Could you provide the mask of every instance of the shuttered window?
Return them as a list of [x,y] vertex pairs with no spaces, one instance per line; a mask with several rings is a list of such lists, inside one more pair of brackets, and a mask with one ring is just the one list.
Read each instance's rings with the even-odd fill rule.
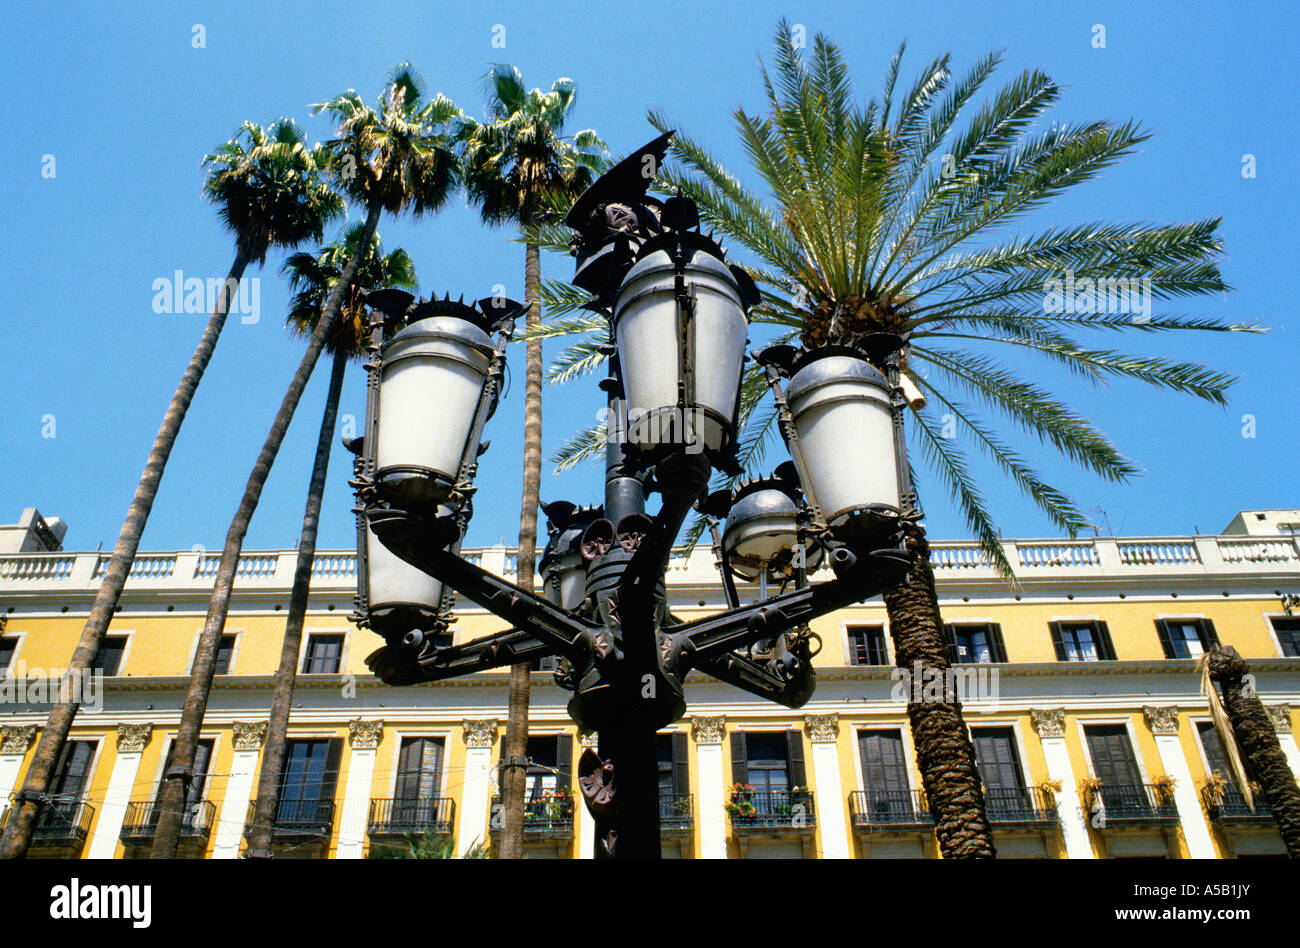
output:
[[127,640],[127,636],[107,636],[91,662],[90,669],[102,671],[105,676],[116,676],[119,672]]
[[891,796],[904,793],[910,789],[908,779],[901,732],[896,729],[873,730],[858,731],[858,739],[864,785],[869,797],[884,795]]
[[659,791],[661,797],[675,797],[684,796],[689,793],[689,776],[687,768],[687,735],[681,731],[668,734],[657,734],[659,779]]
[[571,786],[572,760],[572,736],[568,734],[551,736],[536,736],[528,738],[527,757],[533,762],[526,771],[526,797],[533,800],[540,799],[546,791],[560,789],[569,790]]
[[313,635],[309,637],[302,673],[311,674],[334,674],[339,671],[344,637],[338,634],[330,635]]
[[420,737],[404,739],[401,745],[396,786],[396,797],[405,804],[438,798],[441,786],[441,770],[443,759],[444,743],[442,738]]
[[1197,658],[1218,645],[1219,641],[1212,623],[1208,619],[1197,618],[1193,619],[1156,620],[1157,633],[1166,658]]
[[849,652],[849,664],[858,665],[887,665],[888,659],[883,626],[874,625],[870,626],[850,626],[847,630],[850,647]]
[[287,806],[294,801],[311,802],[332,801],[335,793],[341,756],[342,741],[338,739],[304,739],[289,741],[281,781],[281,810],[292,809],[289,819],[295,819],[302,808]]
[[1116,657],[1107,624],[1100,621],[1063,621],[1050,623],[1050,632],[1058,661],[1096,661],[1115,660]]
[[55,778],[51,785],[54,802],[42,810],[38,823],[43,826],[65,826],[75,822],[76,811],[84,796],[96,747],[98,742],[74,740],[66,742],[55,770]]
[[949,651],[949,660],[954,663],[1002,663],[1007,661],[1005,647],[1000,626],[996,623],[980,623],[978,624],[947,624],[944,628]]
[[971,730],[975,750],[977,766],[983,785],[990,790],[1013,790],[1025,787],[1023,775],[1012,728],[979,728]]
[[[1300,657],[1300,618],[1289,618],[1275,617],[1270,619],[1283,656],[1292,657]],[[0,666],[3,666],[3,658],[0,658]]]
[[[187,816],[192,812],[194,807],[203,802],[214,749],[214,741],[210,739],[203,739],[196,744],[191,782],[184,801],[184,808]],[[159,782],[155,797],[154,810],[151,816],[151,821],[156,822],[167,784],[166,775],[174,760],[175,744],[174,739],[169,748],[162,773],[164,777]]]
[[1103,786],[1103,796],[1106,787],[1133,786],[1143,783],[1137,766],[1127,728],[1120,725],[1092,725],[1084,727],[1095,776],[1100,780]]
[[17,649],[18,639],[11,637],[7,638],[0,638],[0,675],[4,674],[8,669],[12,661]]
[[214,675],[229,675],[235,646],[235,635],[223,635],[220,641],[214,666]]
[[784,732],[733,732],[731,741],[732,751],[733,782],[740,784],[748,784],[758,791],[784,791],[795,786],[806,787],[806,780],[801,733],[795,729]]

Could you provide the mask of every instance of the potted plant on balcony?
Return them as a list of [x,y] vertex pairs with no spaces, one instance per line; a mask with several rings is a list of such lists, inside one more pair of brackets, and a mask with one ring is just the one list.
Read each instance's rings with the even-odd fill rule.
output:
[[1212,814],[1220,808],[1227,790],[1227,781],[1218,771],[1214,771],[1200,783],[1200,796],[1208,812]]
[[1056,807],[1056,795],[1062,791],[1062,784],[1060,780],[1045,779],[1034,786],[1043,797],[1045,806],[1050,807]]
[[542,797],[543,804],[542,809],[547,820],[553,821],[563,819],[568,813],[569,792],[561,787],[560,789],[545,791]]
[[1166,773],[1153,778],[1151,786],[1158,805],[1172,805],[1174,801],[1173,794],[1177,783],[1176,779]]
[[1086,811],[1091,812],[1095,810],[1102,783],[1096,776],[1090,775],[1084,777],[1079,781],[1078,788]]
[[753,801],[754,788],[750,785],[733,784],[730,790],[730,797],[725,806],[726,811],[735,819],[746,820],[751,820],[757,816],[757,809]]

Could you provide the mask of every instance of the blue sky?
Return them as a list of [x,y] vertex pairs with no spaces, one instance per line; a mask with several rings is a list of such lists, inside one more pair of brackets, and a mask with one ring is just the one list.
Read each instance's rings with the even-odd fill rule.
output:
[[[1241,377],[1225,409],[1129,383],[1088,389],[1046,363],[1015,363],[1097,423],[1146,473],[1127,485],[1104,484],[1008,427],[1004,435],[1103,525],[1128,535],[1217,531],[1243,507],[1298,507],[1294,321],[1297,122],[1296,10],[1291,4],[1044,3],[667,3],[654,4],[144,3],[122,8],[65,3],[55,16],[32,5],[12,8],[1,45],[8,96],[0,163],[7,252],[0,259],[6,292],[1,427],[6,462],[0,470],[0,520],[12,521],[25,505],[69,521],[69,549],[112,548],[158,425],[208,314],[155,314],[153,282],[181,270],[187,276],[224,277],[233,256],[232,242],[201,195],[201,157],[247,121],[293,116],[319,141],[333,130],[307,106],[351,87],[372,101],[389,66],[408,58],[439,91],[476,116],[483,113],[481,78],[492,61],[517,65],[530,87],[572,76],[579,92],[573,130],[592,126],[622,155],[654,136],[644,113],[660,108],[752,184],[729,117],[735,107],[762,108],[757,57],[769,59],[775,22],[783,15],[842,46],[861,97],[874,95],[897,42],[908,40],[905,78],[945,50],[959,72],[991,48],[1006,50],[991,91],[1025,68],[1042,68],[1065,87],[1056,121],[1137,118],[1157,134],[1138,154],[1021,225],[1023,229],[1094,220],[1188,221],[1222,214],[1228,296],[1194,301],[1187,311],[1270,325],[1268,335],[1146,335],[1109,343],[1204,362]],[[274,254],[260,273],[260,318],[253,324],[231,317],[173,454],[141,548],[218,548],[303,344],[282,329],[287,292]],[[459,200],[437,218],[382,222],[384,244],[412,253],[423,293],[488,295],[495,283],[522,297],[523,251],[509,230],[486,228]],[[492,422],[469,545],[515,542],[522,460],[522,358],[513,354],[511,390]],[[307,391],[246,540],[246,548],[290,547],[296,542],[328,370],[322,362]],[[975,469],[1006,536],[1053,536],[1056,529],[994,471],[980,462]],[[547,455],[601,406],[594,379],[544,392]],[[324,548],[352,545],[350,458],[335,448],[320,539]],[[962,517],[933,477],[920,481],[932,537],[968,536]],[[589,501],[600,495],[598,468],[553,476],[547,465],[542,496]],[[360,424],[365,379],[359,367],[349,371],[340,411]],[[548,255],[544,275],[567,277],[570,259]],[[1241,174],[1246,154],[1255,156],[1255,177]],[[1254,437],[1243,437],[1244,415],[1254,416]]]

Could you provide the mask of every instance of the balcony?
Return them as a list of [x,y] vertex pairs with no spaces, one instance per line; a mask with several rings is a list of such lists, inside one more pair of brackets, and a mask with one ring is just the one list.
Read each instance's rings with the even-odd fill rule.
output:
[[[305,799],[281,799],[273,822],[272,831],[274,840],[316,838],[324,841],[331,835],[335,808],[333,800]],[[251,801],[248,808],[245,835],[253,823],[255,812],[255,801]]]
[[1247,804],[1245,798],[1237,787],[1230,785],[1226,787],[1217,803],[1207,803],[1207,810],[1211,819],[1221,824],[1259,824],[1268,825],[1274,823],[1274,817],[1270,806],[1260,793],[1253,794],[1254,811]]
[[912,833],[923,830],[927,831],[933,827],[933,819],[920,791],[897,791],[863,790],[850,793],[850,808],[852,824],[855,831],[869,834]]
[[1056,804],[1054,799],[1038,788],[1015,787],[984,789],[987,816],[994,828],[1012,828],[1019,827],[1039,829],[1055,826],[1058,821]]
[[[39,850],[41,855],[56,857],[75,857],[83,847],[94,815],[94,807],[87,803],[53,802],[42,808],[32,833],[30,850]],[[0,817],[1,832],[14,808],[10,807]]]
[[[574,797],[567,794],[551,794],[524,800],[524,834],[526,839],[538,840],[553,839],[568,839],[573,836],[574,822]],[[490,811],[493,815],[491,826],[493,834],[501,831],[501,798],[494,795]]]
[[450,798],[435,798],[423,800],[384,799],[372,799],[370,803],[367,834],[373,837],[396,837],[410,834],[425,835],[448,835],[452,833],[454,824],[454,801]]
[[757,831],[813,832],[815,828],[815,812],[812,792],[807,790],[785,791],[759,791],[745,790],[732,792],[727,809],[731,816],[733,831],[738,832]]
[[1099,830],[1111,825],[1130,826],[1168,826],[1177,824],[1179,817],[1172,790],[1166,787],[1148,784],[1103,786],[1084,801],[1088,810],[1100,817]]
[[[129,802],[119,837],[125,845],[151,843],[155,836],[160,813],[156,806],[156,801],[150,800]],[[180,832],[181,845],[205,846],[215,819],[215,806],[211,802],[203,801],[188,808],[183,816]]]
[[661,794],[659,804],[659,815],[660,831],[662,836],[691,836],[694,830],[693,797],[689,794]]

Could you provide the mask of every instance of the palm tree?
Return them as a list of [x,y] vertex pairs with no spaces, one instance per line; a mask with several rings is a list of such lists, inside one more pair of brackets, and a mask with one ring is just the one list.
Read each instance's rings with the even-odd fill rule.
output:
[[416,217],[439,209],[459,185],[459,166],[447,128],[460,111],[442,95],[423,102],[423,81],[408,63],[393,68],[375,110],[365,106],[358,94],[351,90],[313,108],[317,112],[328,110],[339,122],[336,138],[324,144],[333,180],[350,199],[366,208],[365,223],[354,252],[334,285],[247,482],[242,498],[229,528],[196,657],[176,739],[153,850],[154,857],[174,857],[181,823],[180,807],[193,767],[193,759],[212,681],[215,659],[226,618],[242,544],[265,482],[302,393],[326,341],[331,338],[346,295],[384,210],[395,215],[407,211]]
[[[385,256],[377,233],[349,288],[335,333],[325,346],[333,353],[333,364],[307,498],[280,661],[275,680],[268,730],[262,756],[252,828],[248,837],[247,858],[270,858],[273,824],[280,800],[280,780],[316,544],[317,531],[345,364],[364,355],[369,339],[364,301],[366,290],[387,286],[416,287],[414,265],[405,250],[398,249]],[[363,225],[356,221],[345,230],[342,237],[316,254],[296,253],[286,261],[283,270],[295,292],[286,324],[297,334],[309,337],[320,319],[324,304],[347,262],[356,252]]]
[[[575,101],[575,84],[568,78],[557,79],[549,93],[526,89],[518,69],[499,64],[488,74],[488,121],[462,120],[459,137],[463,144],[466,189],[471,200],[479,205],[483,220],[489,224],[516,223],[526,248],[525,301],[532,304],[525,328],[535,330],[541,322],[539,228],[557,218],[550,209],[577,198],[602,168],[603,143],[592,130],[584,130],[569,138],[562,137],[563,128]],[[523,589],[533,586],[541,464],[541,426],[542,340],[529,338],[526,345],[524,469],[516,580]],[[526,755],[528,706],[530,698],[530,664],[520,663],[511,668],[503,759],[512,762]],[[503,823],[501,858],[522,858],[525,776],[523,768],[506,767],[502,773]]]
[[[209,171],[202,194],[217,207],[222,223],[235,236],[236,256],[202,337],[168,406],[69,668],[69,675],[84,673],[102,643],[124,587],[167,462],[194,395],[213,354],[247,264],[263,265],[271,247],[294,247],[310,239],[320,239],[325,225],[343,211],[343,199],[320,177],[320,153],[307,147],[301,129],[289,119],[279,119],[267,128],[246,121],[234,137],[203,159]],[[24,783],[24,793],[45,793],[78,709],[76,702],[64,702],[52,708]],[[0,842],[0,858],[25,856],[40,806],[32,801],[16,805]]]
[[[1040,355],[1095,384],[1123,377],[1221,404],[1232,378],[1195,364],[1081,346],[1067,335],[1073,330],[1144,332],[1252,330],[1212,318],[1113,311],[1095,305],[1097,288],[1136,289],[1150,307],[1175,298],[1228,290],[1217,267],[1219,218],[1174,225],[1092,223],[1012,237],[1000,229],[1127,156],[1149,136],[1135,124],[1099,121],[1033,130],[1032,125],[1059,97],[1059,89],[1044,73],[1027,70],[975,110],[976,96],[1001,59],[990,53],[954,84],[947,54],[932,61],[906,91],[897,86],[902,47],[889,64],[881,103],[858,104],[839,47],[819,34],[807,62],[783,20],[776,32],[775,74],[762,67],[768,113],[734,112],[741,143],[768,194],[752,192],[691,137],[676,135],[671,152],[687,170],[665,167],[657,185],[695,200],[704,223],[733,239],[757,258],[747,269],[764,290],[753,318],[776,327],[778,340],[855,345],[869,332],[890,332],[906,338],[902,374],[910,396],[912,435],[928,465],[952,494],[990,562],[1014,583],[992,516],[957,439],[945,437],[940,412],[1071,537],[1089,522],[1070,498],[1049,484],[964,401],[970,395],[1073,461],[1114,482],[1125,482],[1139,471],[1102,433],[1043,389],[997,362],[997,347]],[[907,705],[925,792],[935,814],[938,840],[945,858],[995,855],[970,741],[956,701]],[[916,563],[904,582],[884,595],[898,666],[943,671],[950,662],[923,528],[910,521],[903,532]],[[588,300],[572,287],[548,284],[557,333],[592,332],[557,362],[557,377],[572,377],[599,363],[600,321],[574,312]],[[760,409],[766,386],[753,369],[743,381],[741,460],[752,471],[760,462],[776,409]],[[557,457],[566,466],[595,453],[604,437],[592,429],[573,438]],[[1066,278],[1093,300],[1091,305],[1054,306]],[[672,124],[653,112],[649,121],[663,132]],[[956,119],[971,108],[975,112],[964,129]]]

